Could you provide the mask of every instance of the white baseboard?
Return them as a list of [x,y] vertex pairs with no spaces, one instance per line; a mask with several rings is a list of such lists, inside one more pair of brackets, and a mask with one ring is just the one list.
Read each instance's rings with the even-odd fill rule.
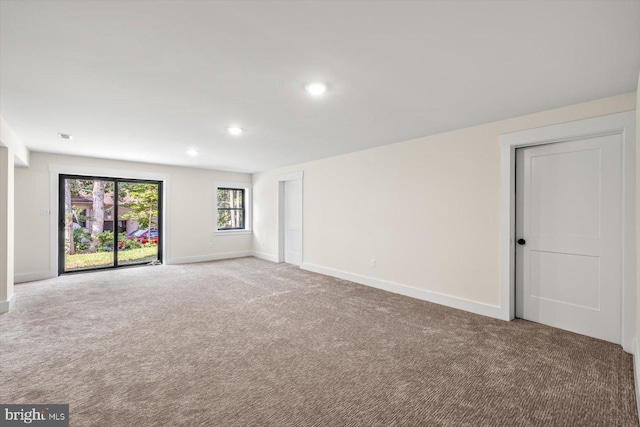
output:
[[0,301],[0,313],[6,313],[10,311],[15,302],[15,292],[9,299],[8,301]]
[[202,262],[212,261],[244,257],[253,256],[253,252],[249,251],[242,251],[240,252],[224,253],[199,256],[192,257],[176,258],[167,261],[166,265],[182,264]]
[[633,363],[634,379],[636,399],[637,411],[640,418],[640,382],[639,384],[640,378],[640,344],[637,339],[633,338]]
[[14,283],[19,284],[17,283],[22,283],[43,280],[53,278],[58,276],[54,274],[53,275],[49,272],[38,272],[40,273],[35,273],[19,274],[14,276]]
[[[167,260],[165,264],[170,265],[203,262],[219,260],[253,256],[262,257],[256,255],[251,251],[241,251],[239,252],[213,254],[200,256],[179,258]],[[22,283],[29,282],[57,277],[57,274],[52,274],[48,272],[42,272],[38,273],[33,273],[14,275],[14,283]]]
[[275,255],[271,255],[266,253],[257,252],[253,251],[251,255],[257,258],[277,263],[278,261],[277,257]]
[[345,272],[306,263],[301,264],[302,269],[338,278],[373,287],[395,293],[438,304],[502,320],[503,316],[500,307],[448,295],[417,288],[360,275]]

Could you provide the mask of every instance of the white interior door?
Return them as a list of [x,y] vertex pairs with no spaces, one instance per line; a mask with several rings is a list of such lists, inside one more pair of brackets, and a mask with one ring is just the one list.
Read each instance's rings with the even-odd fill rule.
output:
[[299,265],[302,263],[302,179],[284,181],[284,262]]
[[610,135],[517,149],[516,155],[516,277],[516,316],[522,318],[617,343],[621,343],[622,243],[622,163],[620,135]]

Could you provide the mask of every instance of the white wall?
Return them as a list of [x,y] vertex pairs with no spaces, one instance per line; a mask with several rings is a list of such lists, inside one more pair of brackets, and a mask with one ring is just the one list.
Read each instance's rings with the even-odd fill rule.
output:
[[[636,140],[638,145],[636,148],[636,215],[637,219],[636,226],[636,232],[637,236],[636,241],[636,266],[637,288],[636,297],[638,302],[636,311],[637,315],[636,320],[637,324],[636,333],[638,341],[640,341],[640,72],[639,75],[636,108]],[[640,399],[638,403],[640,406]]]
[[636,275],[636,322],[634,350],[634,373],[636,397],[636,401],[638,413],[640,416],[640,322],[640,74],[639,72],[638,82],[638,86],[636,94],[636,189]]
[[14,299],[13,281],[14,264],[13,248],[14,242],[14,156],[11,147],[0,147],[0,313],[9,311]]
[[[498,139],[500,134],[636,109],[636,93],[629,93],[608,98],[431,136],[368,150],[306,163],[254,175],[254,224],[253,249],[267,259],[277,255],[277,175],[294,171],[304,171],[303,267],[359,278],[361,282],[391,288],[397,284],[417,289],[413,294],[485,314],[490,312],[481,307],[499,306],[499,199],[500,149]],[[371,258],[377,261],[376,269],[370,266]],[[442,294],[455,298],[442,300]]]
[[0,313],[9,311],[14,301],[14,294],[13,290],[14,280],[14,191],[14,165],[21,166],[28,166],[30,152],[0,115]]
[[30,153],[25,145],[0,115],[0,146],[8,147],[13,152],[15,163],[18,166],[28,166],[29,164]]
[[54,216],[58,207],[51,204],[51,179],[50,166],[70,170],[95,170],[104,169],[122,177],[132,177],[131,172],[135,172],[137,177],[165,175],[169,178],[169,197],[165,201],[168,211],[165,221],[165,235],[167,246],[166,263],[194,262],[236,255],[247,255],[252,247],[250,234],[216,236],[215,213],[215,185],[216,181],[251,182],[251,175],[246,174],[108,160],[39,153],[32,153],[29,169],[17,168],[15,174],[15,273],[17,282],[42,278],[58,274],[51,271],[50,259],[51,253],[51,221],[49,216],[40,215],[41,209],[49,209]]

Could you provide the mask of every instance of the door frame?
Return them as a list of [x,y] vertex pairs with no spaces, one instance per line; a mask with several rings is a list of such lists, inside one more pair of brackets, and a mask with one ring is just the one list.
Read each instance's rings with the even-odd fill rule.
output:
[[501,155],[500,196],[500,239],[499,246],[500,268],[499,274],[500,286],[500,317],[505,320],[515,319],[515,229],[516,161],[515,152],[517,148],[570,141],[589,137],[609,135],[621,135],[622,141],[622,285],[621,341],[623,349],[628,352],[632,352],[635,330],[636,276],[635,253],[636,249],[635,182],[636,157],[635,124],[635,111],[619,113],[500,135],[499,139]]
[[114,257],[112,265],[72,271],[65,271],[65,243],[64,226],[65,198],[64,181],[69,179],[93,180],[98,181],[113,182],[114,186],[113,193],[114,202],[118,199],[119,183],[135,183],[154,184],[158,186],[158,205],[157,228],[158,235],[157,254],[157,259],[161,264],[163,261],[163,249],[164,233],[163,210],[163,182],[159,180],[151,180],[127,178],[62,174],[58,174],[58,271],[58,275],[97,271],[100,270],[138,266],[147,264],[146,262],[134,263],[122,265],[118,265],[118,253],[119,255],[117,226],[119,219],[119,203],[114,203],[113,222],[114,233],[113,250]]
[[[302,223],[302,238],[304,243],[304,198],[303,171],[300,171],[279,175],[277,179],[278,188],[277,193],[277,206],[278,208],[277,223],[278,249],[277,262],[280,263],[284,262],[285,256],[285,241],[284,218],[284,190],[286,181],[291,181],[300,180],[302,194],[301,201]],[[304,262],[304,247],[302,247],[301,260],[301,266]]]

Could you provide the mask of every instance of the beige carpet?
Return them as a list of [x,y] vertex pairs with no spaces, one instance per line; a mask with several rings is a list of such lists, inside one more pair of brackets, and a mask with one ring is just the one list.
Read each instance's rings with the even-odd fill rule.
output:
[[16,286],[17,299],[13,311],[0,317],[0,403],[70,403],[71,425],[78,426],[585,426],[637,426],[631,357],[616,345],[524,321],[503,322],[315,274],[287,265],[248,258],[191,265],[148,267],[74,275]]

